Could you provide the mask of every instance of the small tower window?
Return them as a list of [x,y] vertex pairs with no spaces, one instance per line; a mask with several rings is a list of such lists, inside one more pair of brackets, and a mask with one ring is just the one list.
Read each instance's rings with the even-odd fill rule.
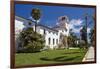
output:
[[64,30],[67,32],[67,29]]
[[29,25],[32,25],[31,21],[30,23],[29,21]]
[[67,18],[63,17],[62,16],[62,20],[65,20]]

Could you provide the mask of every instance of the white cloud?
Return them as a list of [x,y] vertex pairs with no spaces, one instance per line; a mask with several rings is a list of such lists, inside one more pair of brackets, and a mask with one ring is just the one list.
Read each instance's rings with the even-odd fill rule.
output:
[[[83,22],[83,20],[79,19],[72,19],[69,24],[69,28],[73,30],[73,32],[78,33],[80,32],[81,26]],[[76,29],[76,26],[80,26],[78,27]]]
[[73,31],[76,33],[80,33],[81,27],[76,29],[75,27]]
[[78,19],[72,19],[70,22],[70,24],[73,24],[74,26],[78,26],[82,25],[83,21],[84,20]]

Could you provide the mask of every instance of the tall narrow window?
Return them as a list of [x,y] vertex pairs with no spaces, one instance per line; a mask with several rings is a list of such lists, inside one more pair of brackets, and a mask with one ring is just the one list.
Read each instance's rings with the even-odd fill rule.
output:
[[53,38],[53,46],[55,44],[55,40]]
[[50,43],[51,39],[49,37],[48,39],[48,43],[50,46]]
[[56,39],[56,44],[58,44],[58,39]]
[[44,34],[46,34],[45,29],[44,30]]
[[58,35],[58,33],[55,34]]

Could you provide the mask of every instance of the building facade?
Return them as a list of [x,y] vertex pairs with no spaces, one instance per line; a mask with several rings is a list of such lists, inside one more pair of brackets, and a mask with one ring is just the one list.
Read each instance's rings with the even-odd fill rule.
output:
[[[45,48],[48,47],[52,49],[55,48],[57,48],[59,43],[60,43],[60,39],[62,38],[60,38],[62,34],[66,36],[69,36],[69,32],[68,21],[68,17],[66,16],[62,16],[58,18],[58,20],[57,25],[53,26],[52,28],[50,27],[39,24],[37,26],[36,32],[44,36],[45,42]],[[32,27],[35,32],[35,23],[32,21],[28,19],[22,18],[24,17],[15,16],[15,35],[16,47],[18,47],[18,42],[17,38],[21,31],[26,29],[27,28]]]

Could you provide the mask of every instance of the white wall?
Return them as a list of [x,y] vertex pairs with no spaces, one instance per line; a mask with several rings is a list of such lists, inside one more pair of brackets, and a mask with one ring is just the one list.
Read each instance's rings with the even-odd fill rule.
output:
[[23,24],[24,22],[20,20],[19,22],[19,20],[15,20],[15,34],[19,34],[23,29],[25,26]]
[[[47,40],[46,43],[47,47],[49,45],[51,49],[52,47],[53,49],[56,45],[57,47],[56,40],[57,38],[59,41],[59,37],[56,33],[58,32],[53,32],[55,33],[46,31],[45,39]],[[49,43],[48,38],[50,38],[50,45],[48,43],[48,41]],[[54,40],[54,45],[53,42],[53,38]]]
[[[37,27],[38,33],[39,33],[45,36],[45,40],[45,45],[50,47],[51,48],[55,48],[53,47],[57,46],[56,41],[57,38],[59,41],[59,34],[57,35],[56,33],[58,32],[52,31],[51,30],[44,27],[43,29],[43,27],[39,26],[41,27]],[[49,40],[48,40],[50,37],[50,43],[49,45]],[[44,34],[44,30],[45,28],[45,35]],[[54,45],[53,42],[53,38],[54,40]]]

